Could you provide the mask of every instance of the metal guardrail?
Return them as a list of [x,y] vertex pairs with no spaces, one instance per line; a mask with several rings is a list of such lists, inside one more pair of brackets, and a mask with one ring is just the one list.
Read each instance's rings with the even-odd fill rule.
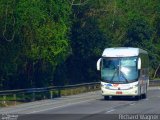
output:
[[[66,93],[70,95],[73,94],[75,94],[75,90],[76,92],[79,88],[78,93],[87,92],[95,90],[98,90],[100,86],[100,82],[92,82],[90,83],[85,83],[72,85],[60,86],[55,86],[39,88],[20,89],[14,90],[8,90],[0,91],[0,100],[2,105],[7,106],[8,106],[8,101],[10,105],[11,101],[15,102],[13,103],[15,106],[17,101],[22,102],[26,102],[45,99],[51,99],[57,97],[61,97],[64,93],[64,92],[68,92]],[[61,93],[63,92],[63,94]],[[38,95],[38,99],[37,98]]]
[[0,95],[7,95],[21,93],[33,93],[40,92],[44,92],[52,90],[59,90],[73,88],[85,86],[85,87],[90,86],[97,85],[101,82],[93,82],[89,83],[85,83],[72,85],[60,86],[54,86],[48,87],[38,88],[34,88],[22,89],[12,90],[8,90],[0,91]]
[[[62,94],[61,93],[63,90],[72,89],[71,93],[72,92],[74,92],[73,90],[75,89],[84,87],[86,92],[89,91],[96,90],[100,89],[100,82],[92,82],[90,83],[85,83],[73,85],[59,86],[55,86],[39,88],[20,89],[14,90],[8,90],[0,91],[0,101],[2,101],[2,104],[6,104],[6,101],[15,101],[15,105],[16,103],[16,101],[25,101],[26,94],[30,94],[30,96],[28,98],[29,101],[33,101],[36,100],[36,95],[39,93],[45,93],[39,97],[41,97],[40,99],[46,98],[49,99],[49,98],[51,99],[55,97],[60,97]],[[149,86],[160,86],[160,80],[150,80],[149,82]],[[11,96],[9,97],[13,99],[12,100],[8,99],[7,100],[7,96]],[[48,97],[45,97],[47,93]],[[17,97],[20,96],[22,97]],[[19,99],[23,99],[21,100]]]
[[151,87],[156,86],[160,86],[160,80],[150,80],[149,82],[149,86],[153,86]]

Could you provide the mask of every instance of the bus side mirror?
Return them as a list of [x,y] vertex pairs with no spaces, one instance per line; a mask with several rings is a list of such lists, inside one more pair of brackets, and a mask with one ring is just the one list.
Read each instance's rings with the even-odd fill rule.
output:
[[97,69],[99,72],[100,68],[100,63],[102,58],[100,58],[99,60],[98,58],[97,65]]
[[141,58],[138,58],[138,70],[141,69]]

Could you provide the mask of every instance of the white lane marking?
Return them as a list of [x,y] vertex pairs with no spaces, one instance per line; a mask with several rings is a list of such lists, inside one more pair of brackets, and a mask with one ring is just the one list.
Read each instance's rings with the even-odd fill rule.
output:
[[35,110],[31,112],[27,113],[24,114],[30,114],[37,113],[45,111],[52,110],[58,108],[66,107],[72,105],[78,104],[90,101],[94,100],[96,99],[91,99],[89,100],[81,101],[79,102],[71,103],[63,105],[50,108],[46,109],[40,110],[35,111]]
[[135,103],[131,103],[130,105],[135,105]]
[[105,113],[109,113],[115,111],[115,109],[112,109],[108,111]]

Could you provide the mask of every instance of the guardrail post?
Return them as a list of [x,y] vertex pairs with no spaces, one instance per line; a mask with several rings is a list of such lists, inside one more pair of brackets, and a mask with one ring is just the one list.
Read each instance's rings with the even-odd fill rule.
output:
[[14,102],[15,106],[16,104],[16,94],[13,94]]
[[96,85],[95,86],[94,84],[93,89],[96,90]]
[[35,92],[33,92],[32,95],[32,101],[35,101]]
[[46,98],[46,96],[44,94],[43,97],[44,101]]
[[25,99],[25,94],[23,92],[22,96],[22,100],[24,103]]
[[54,92],[50,91],[50,99],[54,98],[53,97],[53,93]]
[[4,94],[3,99],[3,103],[6,107],[7,106],[6,101],[6,96]]

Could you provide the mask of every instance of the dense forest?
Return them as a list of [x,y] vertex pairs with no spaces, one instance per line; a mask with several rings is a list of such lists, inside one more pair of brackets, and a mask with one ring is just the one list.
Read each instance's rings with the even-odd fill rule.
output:
[[160,77],[160,69],[159,71],[160,61],[160,0],[0,0],[0,68],[0,90],[9,89],[17,89],[35,87],[40,87],[56,85],[63,85],[97,81],[100,79],[100,74],[96,70],[96,62],[101,55],[104,48],[111,47],[138,47],[148,51],[150,60],[150,79],[152,79]]

